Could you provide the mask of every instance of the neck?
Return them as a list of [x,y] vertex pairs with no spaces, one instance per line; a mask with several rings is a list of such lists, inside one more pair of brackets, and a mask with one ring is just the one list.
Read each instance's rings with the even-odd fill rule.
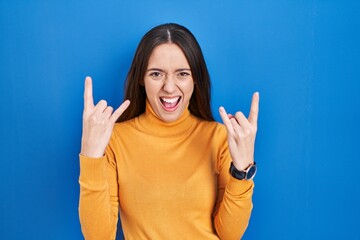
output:
[[146,100],[146,108],[145,113],[139,116],[139,123],[148,131],[156,135],[167,136],[173,136],[177,135],[182,134],[192,129],[192,127],[195,124],[196,118],[192,116],[187,108],[183,112],[178,119],[172,122],[166,122],[160,119],[153,110],[149,102]]

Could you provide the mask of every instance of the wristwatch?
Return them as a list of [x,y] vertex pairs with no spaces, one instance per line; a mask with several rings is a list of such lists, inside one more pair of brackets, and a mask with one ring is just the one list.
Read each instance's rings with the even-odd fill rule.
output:
[[231,161],[230,169],[229,169],[231,176],[239,180],[249,180],[253,179],[257,171],[257,167],[255,162],[249,166],[249,167],[242,171],[237,170],[235,166],[234,166],[232,162]]

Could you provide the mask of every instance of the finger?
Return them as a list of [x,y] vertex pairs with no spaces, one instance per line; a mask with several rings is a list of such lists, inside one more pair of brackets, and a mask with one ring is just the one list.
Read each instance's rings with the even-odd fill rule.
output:
[[108,106],[106,101],[104,100],[100,100],[97,104],[94,109],[94,113],[103,113],[104,111]]
[[104,119],[109,119],[113,111],[113,108],[111,106],[107,106],[103,112],[104,116],[103,114]]
[[219,112],[223,122],[227,129],[228,133],[232,135],[234,131],[232,124],[229,117],[224,108],[225,107],[220,107],[219,110]]
[[[232,136],[235,136],[239,134],[241,131],[242,133],[242,129],[241,127],[236,119],[237,118],[231,118],[230,120],[233,128],[234,130],[234,135]],[[238,134],[235,134],[236,133]]]
[[84,99],[84,108],[86,108],[90,109],[94,107],[93,97],[92,80],[90,76],[86,77],[85,82]]
[[239,111],[239,113],[238,111],[235,115],[235,118],[237,122],[240,126],[240,127],[244,127],[244,128],[249,126],[250,124],[248,120],[243,113]]
[[251,107],[248,120],[252,125],[256,127],[257,125],[258,118],[259,106],[259,99],[260,97],[258,92],[255,92],[253,95],[252,100]]
[[125,101],[121,104],[119,108],[116,109],[112,115],[109,120],[110,123],[115,123],[117,120],[129,106],[131,101],[127,100]]

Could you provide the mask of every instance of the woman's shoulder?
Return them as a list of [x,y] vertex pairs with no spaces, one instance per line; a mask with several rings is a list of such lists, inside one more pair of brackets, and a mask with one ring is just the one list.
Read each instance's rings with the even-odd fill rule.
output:
[[225,125],[219,122],[215,121],[210,121],[199,119],[198,120],[199,124],[202,128],[207,129],[207,130],[212,132],[214,135],[221,136],[226,136],[226,129]]
[[137,118],[137,117],[124,121],[115,123],[113,130],[113,133],[118,134],[116,133],[120,133],[124,134],[124,132],[133,131],[136,125],[135,123]]

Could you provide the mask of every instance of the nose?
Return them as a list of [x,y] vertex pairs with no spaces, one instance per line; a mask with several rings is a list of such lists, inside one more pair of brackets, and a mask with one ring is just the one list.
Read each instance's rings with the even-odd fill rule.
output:
[[175,91],[176,89],[176,83],[174,78],[170,76],[167,76],[164,81],[163,90],[168,93],[171,93]]

